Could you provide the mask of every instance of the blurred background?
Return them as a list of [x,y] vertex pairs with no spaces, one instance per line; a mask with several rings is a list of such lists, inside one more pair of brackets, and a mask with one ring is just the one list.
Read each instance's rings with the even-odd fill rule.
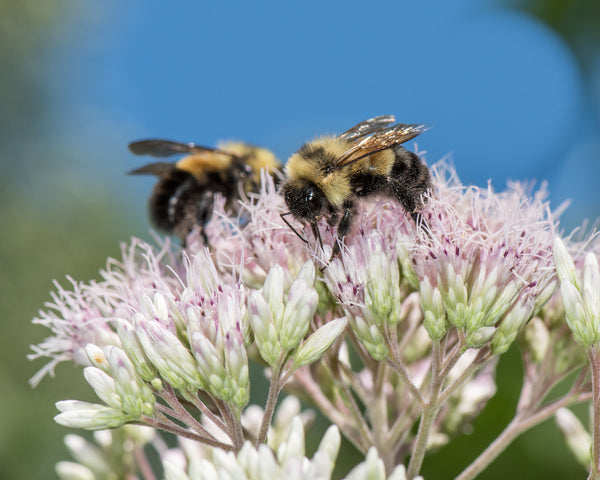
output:
[[[65,284],[67,273],[80,281],[94,278],[109,256],[119,255],[119,243],[135,235],[150,239],[145,206],[153,180],[124,174],[145,161],[129,154],[125,145],[137,138],[162,137],[211,145],[222,139],[237,139],[271,148],[282,160],[316,134],[341,132],[365,118],[393,113],[399,121],[431,123],[432,129],[417,139],[429,165],[448,155],[464,183],[484,186],[490,178],[500,191],[509,179],[548,181],[553,208],[566,199],[573,200],[561,223],[567,231],[600,213],[600,3],[596,0],[541,0],[503,1],[459,0],[344,2],[168,2],[145,0],[92,2],[0,0],[0,137],[1,200],[0,298],[4,329],[0,343],[0,479],[55,479],[54,464],[68,457],[61,440],[68,430],[53,423],[55,401],[66,398],[91,398],[78,369],[61,365],[56,379],[47,378],[33,391],[26,382],[44,363],[25,361],[30,344],[40,342],[49,331],[29,322],[49,298],[53,278]],[[425,462],[427,480],[455,477],[497,434],[514,412],[522,366],[514,350],[499,365],[501,389],[469,432]],[[549,422],[523,435],[479,478],[496,480],[517,473],[528,479],[582,478],[585,474],[566,451],[554,423]]]

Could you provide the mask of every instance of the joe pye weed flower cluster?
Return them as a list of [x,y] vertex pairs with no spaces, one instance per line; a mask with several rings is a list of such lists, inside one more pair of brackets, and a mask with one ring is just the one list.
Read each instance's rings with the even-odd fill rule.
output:
[[[165,242],[155,247],[136,239],[123,246],[121,260],[109,260],[99,282],[82,283],[69,279],[69,288],[57,285],[51,301],[34,321],[51,329],[51,335],[33,348],[32,358],[46,357],[50,360],[31,381],[36,384],[62,360],[82,365],[85,378],[98,397],[97,403],[66,400],[58,402],[58,424],[97,431],[93,442],[71,434],[65,439],[75,461],[58,463],[57,472],[64,479],[137,478],[179,480],[246,478],[332,478],[342,435],[362,453],[345,479],[416,479],[429,452],[445,445],[468,426],[496,392],[495,373],[498,359],[516,342],[524,365],[521,393],[514,417],[491,445],[476,453],[457,479],[475,479],[518,435],[556,414],[567,444],[590,471],[590,478],[600,478],[600,406],[595,402],[591,434],[565,408],[600,396],[600,280],[597,257],[600,245],[593,237],[584,242],[560,235],[557,212],[550,211],[545,190],[514,182],[503,192],[462,185],[452,170],[442,163],[432,169],[434,186],[422,211],[426,228],[418,228],[398,204],[385,198],[361,203],[361,212],[338,257],[328,262],[336,236],[324,221],[320,226],[323,248],[314,240],[305,245],[279,218],[286,208],[270,177],[264,177],[261,192],[244,201],[238,218],[231,218],[219,202],[205,232],[211,248],[204,246],[199,232],[191,232],[184,250]],[[332,423],[310,459],[305,452],[304,436],[316,409]],[[255,405],[250,367],[265,374],[270,386],[265,405]],[[548,396],[556,385],[566,381],[572,386],[563,396]],[[153,472],[151,455],[159,455],[162,468]],[[164,431],[176,436],[166,441]]]

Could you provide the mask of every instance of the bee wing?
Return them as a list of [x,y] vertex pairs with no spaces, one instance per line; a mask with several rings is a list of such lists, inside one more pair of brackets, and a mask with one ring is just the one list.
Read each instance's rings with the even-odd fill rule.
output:
[[357,141],[361,138],[371,134],[379,130],[386,129],[395,122],[395,117],[392,115],[385,115],[372,118],[359,123],[348,130],[339,135],[338,138],[351,142]]
[[127,173],[131,175],[140,174],[150,174],[155,176],[160,177],[164,176],[175,169],[174,164],[169,162],[154,162],[156,163],[151,163],[130,171]]
[[360,140],[332,165],[336,168],[344,167],[363,158],[368,155],[399,145],[411,139],[428,130],[431,127],[421,124],[396,124],[391,127],[379,129],[374,131]]
[[195,154],[200,153],[215,152],[232,157],[236,157],[235,155],[215,148],[197,145],[193,143],[184,143],[161,139],[147,139],[130,143],[128,147],[133,154],[140,155],[148,155],[156,157],[166,157],[179,154]]

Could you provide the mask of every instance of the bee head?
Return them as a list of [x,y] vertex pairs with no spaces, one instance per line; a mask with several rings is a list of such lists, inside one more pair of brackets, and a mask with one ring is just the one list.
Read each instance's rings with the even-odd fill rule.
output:
[[295,217],[302,220],[315,221],[318,215],[326,212],[328,201],[324,194],[314,183],[306,181],[300,182],[289,182],[284,185],[283,190],[285,201],[289,209]]

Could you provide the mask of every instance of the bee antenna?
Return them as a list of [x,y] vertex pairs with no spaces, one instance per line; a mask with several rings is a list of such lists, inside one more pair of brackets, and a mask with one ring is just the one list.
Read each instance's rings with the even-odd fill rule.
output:
[[281,213],[280,216],[281,218],[284,222],[303,242],[308,244],[309,242],[308,240],[297,231],[285,217],[286,216],[292,214],[292,213],[293,212],[289,211],[285,213]]

